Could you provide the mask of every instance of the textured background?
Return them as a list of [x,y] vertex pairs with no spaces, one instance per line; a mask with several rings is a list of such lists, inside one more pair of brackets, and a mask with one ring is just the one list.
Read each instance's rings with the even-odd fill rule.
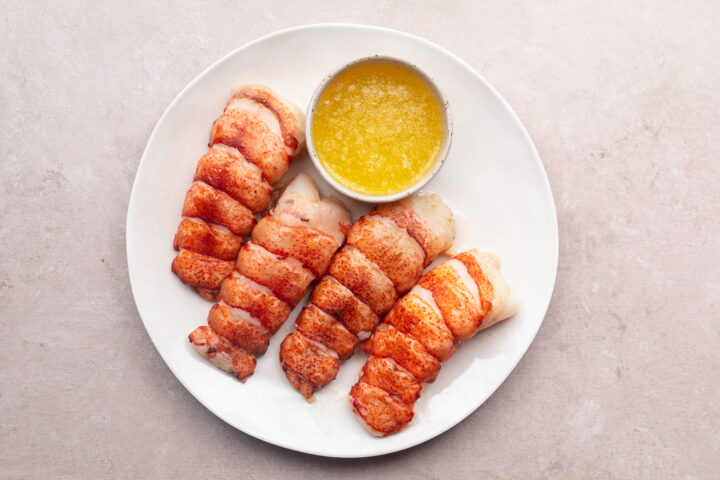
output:
[[[175,3],[136,1],[101,7],[93,2],[0,2],[0,199],[0,320],[7,339],[0,353],[0,478],[159,477],[327,478],[373,476],[389,478],[717,478],[720,471],[720,290],[720,92],[720,4],[713,1],[657,2],[498,1],[433,3],[328,1],[303,4],[270,1]],[[557,205],[560,234],[560,263],[554,297],[539,335],[516,370],[484,406],[451,431],[409,451],[370,460],[331,460],[286,451],[246,436],[213,416],[179,384],[154,350],[135,309],[127,276],[124,221],[134,174],[148,136],[165,107],[192,78],[225,53],[263,34],[294,25],[333,21],[383,25],[423,36],[463,57],[503,94],[526,125],[544,160]]]

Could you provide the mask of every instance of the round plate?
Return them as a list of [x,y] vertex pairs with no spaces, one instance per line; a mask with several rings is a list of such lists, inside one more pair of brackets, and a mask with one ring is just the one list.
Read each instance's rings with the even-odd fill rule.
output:
[[[127,250],[129,274],[138,311],[157,350],[181,383],[204,405],[223,420],[252,436],[294,450],[332,457],[361,457],[385,454],[413,446],[445,432],[480,406],[499,386],[523,356],[542,322],[553,291],[558,255],[557,222],[550,188],[540,159],[526,131],[509,106],[481,76],[453,54],[418,37],[396,31],[369,26],[333,24],[306,26],[278,32],[245,45],[209,67],[182,91],[163,114],[149,140],[138,169],[129,204],[127,223]],[[171,247],[186,189],[190,184],[197,160],[206,152],[210,126],[221,113],[232,87],[244,83],[264,83],[304,108],[323,76],[349,61],[375,54],[395,56],[417,65],[434,79],[449,98],[455,125],[453,144],[445,166],[426,189],[440,194],[456,212],[457,249],[474,247],[495,251],[502,257],[504,274],[522,302],[520,312],[513,318],[477,335],[465,344],[444,365],[435,383],[427,385],[415,407],[415,419],[403,432],[382,439],[370,436],[352,414],[346,397],[366,357],[360,352],[343,364],[336,380],[316,395],[316,401],[310,405],[287,383],[278,361],[279,343],[291,329],[304,300],[274,337],[266,356],[259,358],[256,374],[243,384],[213,366],[193,350],[186,337],[195,327],[205,324],[210,304],[188,289],[169,271],[174,252]],[[284,178],[285,183],[301,171],[311,174],[324,194],[333,194],[303,151]],[[355,220],[371,207],[344,198]]]

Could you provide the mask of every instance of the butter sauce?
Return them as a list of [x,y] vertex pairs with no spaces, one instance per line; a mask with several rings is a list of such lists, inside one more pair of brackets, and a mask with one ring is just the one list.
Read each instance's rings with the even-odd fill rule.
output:
[[354,66],[343,72],[330,82],[317,102],[312,121],[313,144],[318,158],[329,174],[340,184],[353,191],[368,195],[389,195],[403,191],[422,180],[437,160],[443,142],[443,119],[440,104],[428,86],[415,74],[403,68],[387,63],[367,63]]

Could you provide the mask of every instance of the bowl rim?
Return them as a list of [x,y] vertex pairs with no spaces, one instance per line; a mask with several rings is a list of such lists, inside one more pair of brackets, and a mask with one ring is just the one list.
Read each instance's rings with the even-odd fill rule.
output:
[[[437,85],[434,79],[414,64],[399,58],[391,56],[377,54],[359,58],[347,63],[327,74],[316,88],[310,100],[305,121],[305,131],[307,151],[315,167],[321,175],[334,189],[347,196],[356,200],[369,203],[386,203],[406,198],[421,189],[435,177],[444,164],[448,156],[453,136],[453,122],[450,104],[444,93]],[[327,87],[337,76],[356,65],[374,62],[396,64],[418,76],[428,87],[440,104],[443,121],[443,141],[435,163],[430,171],[413,185],[402,191],[387,195],[370,195],[357,192],[342,185],[330,175],[320,160],[314,148],[312,130],[312,121],[318,100]]]

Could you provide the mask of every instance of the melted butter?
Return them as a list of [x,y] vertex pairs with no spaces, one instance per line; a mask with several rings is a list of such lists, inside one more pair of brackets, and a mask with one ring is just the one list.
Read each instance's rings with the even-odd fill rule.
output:
[[383,63],[356,65],[342,73],[330,83],[320,97],[313,115],[312,125],[313,143],[320,162],[334,179],[350,190],[366,195],[387,195],[403,191],[420,181],[432,168],[437,160],[443,138],[443,121],[440,105],[426,84],[414,74],[400,67]]

